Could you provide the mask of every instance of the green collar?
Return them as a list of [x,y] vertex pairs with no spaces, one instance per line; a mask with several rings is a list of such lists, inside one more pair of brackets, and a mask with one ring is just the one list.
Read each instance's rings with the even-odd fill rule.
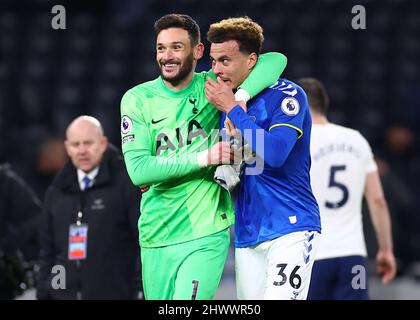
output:
[[195,80],[196,82],[197,75],[195,72],[192,80],[188,85],[188,86],[180,90],[174,90],[167,87],[163,81],[162,77],[160,76],[159,75],[158,81],[160,88],[163,92],[169,96],[174,97],[187,97],[193,90]]

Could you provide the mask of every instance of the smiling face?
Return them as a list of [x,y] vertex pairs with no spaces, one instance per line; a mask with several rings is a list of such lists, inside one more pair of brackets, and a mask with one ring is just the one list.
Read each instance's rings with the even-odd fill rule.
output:
[[181,89],[189,84],[192,79],[197,60],[201,58],[203,53],[203,45],[200,43],[193,47],[191,45],[191,41],[187,30],[180,28],[170,28],[161,31],[157,36],[156,49],[156,59],[160,69],[161,75],[165,83],[170,87],[176,89]]
[[96,123],[81,117],[73,121],[67,129],[67,138],[65,142],[66,151],[72,162],[75,167],[85,172],[88,172],[95,168],[101,161],[107,146],[107,140],[103,133],[101,128]]
[[224,81],[233,88],[237,88],[246,78],[254,66],[257,60],[257,56],[255,53],[247,54],[240,51],[238,42],[235,40],[231,40],[220,43],[212,43],[211,45],[210,54],[212,62],[212,70],[216,76],[220,77]]

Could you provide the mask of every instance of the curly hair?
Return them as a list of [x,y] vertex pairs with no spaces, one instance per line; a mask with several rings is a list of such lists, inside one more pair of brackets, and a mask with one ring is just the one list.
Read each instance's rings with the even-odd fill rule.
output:
[[241,52],[249,54],[254,52],[258,55],[261,51],[264,39],[262,27],[247,16],[242,17],[230,18],[211,24],[209,31],[207,33],[207,40],[212,43],[220,43],[235,39],[239,45],[239,49]]

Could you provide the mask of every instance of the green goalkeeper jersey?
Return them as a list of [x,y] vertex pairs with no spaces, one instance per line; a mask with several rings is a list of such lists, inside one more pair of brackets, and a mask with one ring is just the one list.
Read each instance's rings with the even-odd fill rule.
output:
[[[134,87],[126,92],[121,101],[121,124],[122,148],[129,176],[135,185],[149,185],[150,189],[142,195],[139,228],[140,243],[142,247],[159,247],[188,241],[218,232],[230,226],[235,221],[229,193],[213,181],[215,167],[200,167],[197,158],[197,153],[207,149],[218,141],[218,132],[220,120],[220,112],[205,99],[204,88],[205,81],[208,75],[215,76],[209,72],[195,73],[191,83],[184,89],[177,91],[169,89],[164,83],[161,77]],[[275,82],[285,68],[286,59],[282,54],[271,53],[260,56],[258,63],[241,87],[253,97],[265,88]]]

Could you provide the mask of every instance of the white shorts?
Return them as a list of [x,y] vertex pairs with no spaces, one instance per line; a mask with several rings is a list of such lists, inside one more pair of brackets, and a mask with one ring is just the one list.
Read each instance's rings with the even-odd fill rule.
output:
[[311,274],[317,248],[319,232],[313,231],[300,231],[288,234],[272,240],[261,243],[255,246],[235,249],[235,264],[237,293],[238,299],[245,300],[306,300],[310,284]]

